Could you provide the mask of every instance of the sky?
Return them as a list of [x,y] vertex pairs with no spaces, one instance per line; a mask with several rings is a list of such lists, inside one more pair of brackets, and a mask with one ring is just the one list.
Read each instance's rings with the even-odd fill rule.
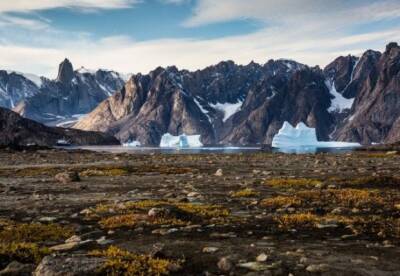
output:
[[264,63],[271,59],[292,59],[312,66],[316,65],[325,66],[338,56],[351,54],[359,55],[368,49],[384,50],[386,44],[392,41],[400,41],[400,0],[394,0],[128,0],[0,0],[0,68],[41,75],[51,78],[56,76],[59,62],[68,57],[77,69],[82,66],[89,69],[110,69],[125,73],[147,73],[157,67],[175,65],[181,69],[196,70],[226,60],[232,60],[239,64],[247,64],[252,61]]

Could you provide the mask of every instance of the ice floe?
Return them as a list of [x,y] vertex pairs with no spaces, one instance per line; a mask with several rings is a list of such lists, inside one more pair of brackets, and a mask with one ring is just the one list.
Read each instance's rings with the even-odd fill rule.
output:
[[202,135],[187,135],[183,134],[178,136],[174,136],[168,133],[167,133],[162,136],[160,144],[160,147],[169,148],[185,148],[198,147],[202,147],[203,145],[200,140],[201,136]]
[[300,123],[294,128],[289,122],[284,122],[283,126],[279,131],[274,137],[272,143],[272,147],[278,148],[293,147],[309,147],[330,148],[357,147],[361,145],[357,143],[339,142],[330,141],[332,142],[324,142],[318,141],[315,128],[307,127],[304,123]]

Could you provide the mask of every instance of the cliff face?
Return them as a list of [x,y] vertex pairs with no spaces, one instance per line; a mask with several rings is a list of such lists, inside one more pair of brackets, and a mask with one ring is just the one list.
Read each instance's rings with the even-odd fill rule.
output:
[[75,145],[117,145],[120,143],[113,137],[104,133],[92,132],[88,132],[72,129],[57,128],[49,127],[34,121],[22,117],[16,113],[7,109],[0,108],[0,145],[3,146],[11,145],[16,146],[22,146],[34,144],[40,146],[55,146],[59,140],[63,140]]
[[353,82],[349,84],[348,89],[356,91],[356,95],[354,103],[352,107],[350,116],[345,120],[344,125],[333,134],[333,138],[343,141],[359,141],[366,144],[371,143],[394,142],[399,140],[400,124],[400,48],[396,43],[392,43],[387,46],[386,51],[382,54],[372,51],[367,51],[362,57],[357,66]]

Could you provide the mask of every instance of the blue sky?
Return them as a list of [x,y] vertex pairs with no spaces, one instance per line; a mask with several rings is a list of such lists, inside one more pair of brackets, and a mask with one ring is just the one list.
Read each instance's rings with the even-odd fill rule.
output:
[[271,58],[288,58],[312,65],[325,65],[339,55],[358,54],[369,48],[382,50],[389,41],[400,41],[400,0],[339,0],[333,1],[321,0],[139,0],[14,0],[0,2],[0,59],[2,63],[1,69],[9,69],[54,77],[59,63],[65,57],[69,57],[76,67],[84,66],[91,69],[106,68],[128,73],[147,72],[158,66],[176,65],[181,68],[194,70],[224,60],[231,59],[240,64],[245,64],[253,60],[262,64]]

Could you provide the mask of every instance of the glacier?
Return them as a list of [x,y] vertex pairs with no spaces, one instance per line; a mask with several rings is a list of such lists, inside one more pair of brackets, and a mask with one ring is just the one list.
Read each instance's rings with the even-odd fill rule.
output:
[[339,142],[332,141],[330,142],[324,142],[318,141],[315,128],[311,128],[306,126],[302,121],[295,128],[288,122],[284,122],[283,126],[279,131],[274,137],[272,143],[272,147],[278,148],[295,147],[305,147],[328,148],[335,148],[358,147],[361,145],[357,143]]
[[201,136],[202,135],[189,135],[183,134],[178,136],[174,136],[168,133],[167,133],[162,136],[160,144],[160,147],[165,148],[191,148],[202,147],[203,145],[200,140]]

